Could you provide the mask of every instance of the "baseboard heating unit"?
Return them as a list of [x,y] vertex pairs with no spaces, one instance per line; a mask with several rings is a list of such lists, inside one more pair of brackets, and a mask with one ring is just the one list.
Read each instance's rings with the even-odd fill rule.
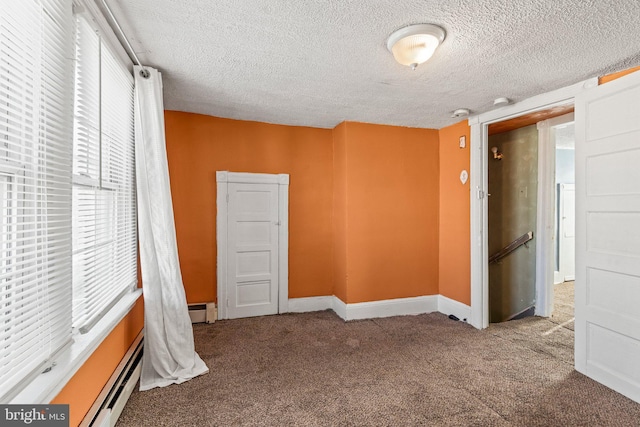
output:
[[139,379],[141,370],[141,363],[143,347],[143,331],[138,335],[91,408],[83,420],[80,424],[81,427],[114,427],[123,409]]
[[192,323],[214,323],[217,319],[217,309],[215,303],[211,302],[210,303],[194,304],[189,304],[188,307],[189,313]]

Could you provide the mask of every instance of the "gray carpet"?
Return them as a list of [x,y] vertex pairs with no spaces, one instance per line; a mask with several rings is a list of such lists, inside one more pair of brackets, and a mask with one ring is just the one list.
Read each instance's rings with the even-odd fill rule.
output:
[[557,323],[569,329],[574,330],[574,281],[569,281],[567,282],[561,283],[554,286],[554,311],[550,319],[552,322]]
[[134,392],[117,426],[418,426],[640,426],[640,406],[573,370],[573,331],[551,320],[532,317],[496,325],[481,331],[437,313],[425,315],[345,322],[329,311],[216,322],[211,325],[194,325],[196,349],[212,370],[209,374],[179,385],[143,392]]

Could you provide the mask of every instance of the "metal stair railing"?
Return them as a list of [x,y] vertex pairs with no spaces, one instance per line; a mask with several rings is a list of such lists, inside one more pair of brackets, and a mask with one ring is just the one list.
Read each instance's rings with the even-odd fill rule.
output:
[[521,236],[490,257],[489,258],[489,264],[498,262],[521,246],[533,239],[533,231],[529,231],[531,232],[526,233]]

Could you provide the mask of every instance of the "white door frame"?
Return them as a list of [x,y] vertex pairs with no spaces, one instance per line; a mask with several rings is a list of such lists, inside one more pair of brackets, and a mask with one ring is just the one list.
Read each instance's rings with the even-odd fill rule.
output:
[[574,121],[574,112],[553,118],[537,123],[538,133],[538,182],[536,227],[537,231],[536,260],[536,296],[535,315],[546,317],[551,316],[553,309],[554,273],[555,269],[554,228],[556,208],[557,204],[555,195],[556,143],[551,137],[551,129],[556,126]]
[[470,149],[470,217],[471,239],[471,311],[470,324],[479,329],[483,329],[489,326],[488,287],[488,228],[488,201],[486,196],[488,187],[488,125],[533,112],[542,110],[557,106],[573,103],[576,94],[598,85],[598,78],[592,78],[561,89],[532,97],[515,104],[470,117],[468,121],[471,128]]
[[279,275],[278,294],[278,313],[288,313],[288,228],[289,174],[238,173],[225,171],[216,171],[217,193],[216,239],[217,243],[217,285],[218,319],[228,319],[226,302],[227,298],[227,268],[228,204],[228,183],[264,184],[278,184],[278,220],[281,224],[278,228],[278,271]]

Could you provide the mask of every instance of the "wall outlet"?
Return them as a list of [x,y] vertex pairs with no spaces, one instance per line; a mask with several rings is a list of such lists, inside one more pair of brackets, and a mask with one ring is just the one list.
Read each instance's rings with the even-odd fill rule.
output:
[[466,136],[464,135],[459,137],[459,147],[461,148],[465,148],[466,146]]

